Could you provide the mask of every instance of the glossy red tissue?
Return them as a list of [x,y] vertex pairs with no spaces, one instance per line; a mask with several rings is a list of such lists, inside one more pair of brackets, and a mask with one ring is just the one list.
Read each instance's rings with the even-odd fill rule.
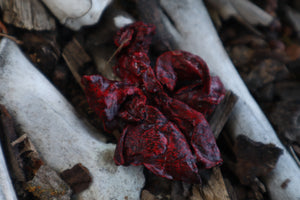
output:
[[116,74],[120,77],[121,81],[111,81],[100,75],[83,76],[82,80],[90,107],[95,111],[102,120],[105,130],[109,132],[116,128],[123,129],[117,145],[114,158],[116,165],[143,165],[152,172],[157,175],[170,179],[178,180],[195,183],[200,183],[199,170],[211,168],[223,163],[213,134],[206,119],[225,96],[225,90],[219,78],[210,76],[206,63],[199,57],[188,52],[178,50],[166,52],[157,58],[156,65],[152,69],[148,55],[151,38],[154,34],[156,28],[140,21],[119,30],[114,41],[117,46],[123,46],[118,55],[118,63],[114,68]]

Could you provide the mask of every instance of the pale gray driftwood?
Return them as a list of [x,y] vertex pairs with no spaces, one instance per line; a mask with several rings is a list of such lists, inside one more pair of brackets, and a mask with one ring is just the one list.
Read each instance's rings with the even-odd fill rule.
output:
[[144,184],[143,168],[131,166],[130,167],[116,166],[113,160],[115,145],[102,142],[101,137],[77,116],[75,111],[67,101],[55,88],[23,55],[15,43],[7,39],[2,39],[0,46],[0,103],[4,105],[14,118],[17,126],[22,132],[26,133],[35,146],[40,155],[47,165],[60,172],[73,166],[78,163],[82,163],[90,171],[93,181],[90,187],[79,195],[79,199],[84,200],[128,199],[132,200],[139,199],[140,191]]
[[51,30],[55,29],[55,22],[54,18],[50,16],[44,7],[42,3],[38,0],[0,0],[0,5],[3,16],[3,19],[6,23],[15,25],[16,27],[23,28],[30,30],[35,30],[39,31],[46,30]]
[[17,200],[13,186],[9,175],[4,156],[1,145],[1,142],[0,145],[0,199],[3,200]]
[[274,19],[275,18],[251,2],[247,0],[205,0],[210,4],[216,9],[223,19],[227,19],[231,17],[234,17],[243,22],[245,22],[251,25],[261,25],[266,26],[270,25],[273,21]]
[[110,4],[112,0],[40,0],[44,2],[51,11],[58,19],[61,23],[74,30],[77,30],[86,25],[91,25],[97,23],[104,9]]
[[[228,123],[228,131],[235,137],[242,134],[246,135],[255,141],[266,143],[272,143],[284,150],[283,154],[279,159],[275,169],[264,179],[270,195],[273,200],[296,200],[300,199],[300,170],[293,159],[279,140],[269,122],[253,98],[233,65],[224,48],[217,34],[206,9],[202,1],[198,0],[183,0],[179,1],[167,0],[160,0],[161,5],[173,22],[171,23],[165,18],[166,24],[177,41],[180,48],[184,50],[189,51],[202,57],[207,63],[212,73],[219,76],[223,82],[226,88],[232,90],[239,98],[234,108]],[[280,186],[289,179],[290,181],[285,189]]]

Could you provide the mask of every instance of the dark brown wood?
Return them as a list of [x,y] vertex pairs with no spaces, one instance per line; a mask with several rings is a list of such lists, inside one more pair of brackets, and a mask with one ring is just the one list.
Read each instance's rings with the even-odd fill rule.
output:
[[23,162],[20,156],[20,152],[18,148],[10,144],[18,138],[18,137],[16,133],[12,117],[11,116],[3,105],[0,105],[0,139],[6,155],[6,158],[7,166],[9,166],[11,177],[15,180],[19,182],[25,182],[25,174],[22,168]]
[[62,172],[60,175],[65,182],[70,186],[74,194],[77,194],[81,192],[89,187],[92,181],[92,177],[91,177],[90,173],[86,167],[85,167],[80,163],[78,164],[77,164],[70,169],[68,169]]
[[90,56],[86,53],[84,49],[78,41],[74,38],[72,41],[67,44],[63,51],[62,55],[68,66],[74,77],[79,85],[80,85],[82,89],[83,87],[81,83],[81,78],[78,72],[79,68],[91,60]]
[[226,95],[222,102],[218,105],[208,121],[209,121],[210,126],[216,138],[218,138],[219,135],[228,119],[232,110],[234,106],[237,101],[238,97],[232,92],[227,90]]

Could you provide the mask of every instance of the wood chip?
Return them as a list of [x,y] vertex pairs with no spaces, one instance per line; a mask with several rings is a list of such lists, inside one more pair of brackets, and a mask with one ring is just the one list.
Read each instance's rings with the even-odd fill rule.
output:
[[219,135],[228,119],[233,108],[238,98],[233,92],[227,90],[225,98],[223,100],[216,108],[209,120],[209,123],[213,133],[217,139]]
[[79,85],[83,88],[83,86],[81,83],[81,78],[78,72],[79,68],[91,60],[90,56],[86,53],[84,49],[78,41],[74,38],[72,41],[67,44],[63,51],[62,55],[68,66],[74,77]]
[[15,140],[17,140],[17,135],[15,131],[13,120],[6,108],[2,105],[0,105],[0,128],[1,126],[0,135],[1,141],[3,146],[6,151],[6,162],[10,169],[10,173],[13,174],[12,177],[15,180],[19,182],[25,182],[26,178],[25,177],[25,173],[22,168],[23,162],[20,156],[20,153],[18,148],[10,144]]
[[40,167],[35,176],[31,181],[27,182],[26,189],[27,190],[32,193],[35,197],[37,197],[42,200],[57,200],[55,199],[64,200],[70,200],[71,192],[72,194],[70,187],[61,179],[57,173],[48,166],[44,165]]
[[61,178],[70,186],[74,194],[77,194],[81,192],[89,187],[92,181],[92,177],[91,177],[90,173],[86,167],[85,167],[80,163],[78,164],[77,164],[70,169],[68,169],[64,171],[60,174]]
[[39,31],[46,30],[54,30],[56,26],[54,18],[50,16],[48,12],[44,7],[42,3],[38,0],[2,0],[0,3],[1,10],[3,15],[3,19],[5,23],[12,24],[19,28],[24,28],[30,30],[35,30]]

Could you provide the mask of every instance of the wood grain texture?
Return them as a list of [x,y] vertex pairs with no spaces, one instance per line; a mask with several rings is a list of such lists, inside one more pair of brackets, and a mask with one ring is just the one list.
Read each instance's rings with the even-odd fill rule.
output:
[[3,19],[5,23],[12,24],[19,28],[24,28],[24,29],[41,31],[44,30],[54,30],[56,26],[54,18],[50,15],[43,5],[39,0],[0,0],[0,5],[3,15]]

